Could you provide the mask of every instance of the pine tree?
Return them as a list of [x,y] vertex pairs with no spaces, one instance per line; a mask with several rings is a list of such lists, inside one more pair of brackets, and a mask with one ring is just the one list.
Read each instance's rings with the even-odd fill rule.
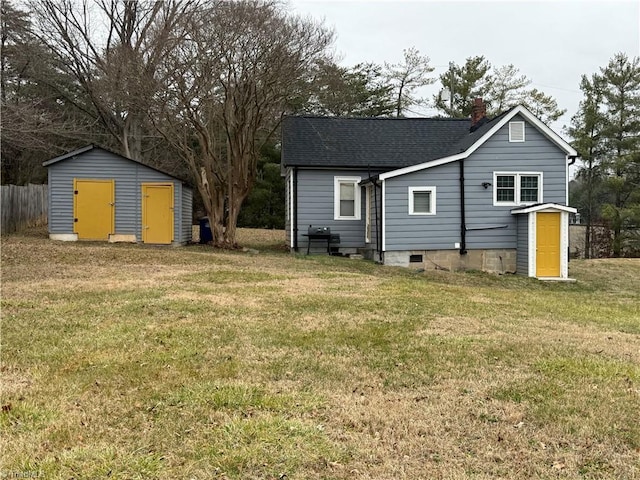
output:
[[603,85],[602,95],[606,109],[603,119],[603,135],[606,158],[604,164],[607,174],[605,186],[612,196],[612,201],[604,205],[602,211],[603,217],[609,221],[613,232],[613,256],[618,257],[623,254],[625,240],[631,231],[640,225],[638,210],[640,202],[640,58],[629,59],[624,53],[618,53],[612,58],[607,66],[600,69]]
[[581,200],[577,204],[573,198],[571,203],[576,206],[586,223],[585,242],[585,258],[592,258],[591,238],[592,226],[599,216],[599,208],[602,203],[601,193],[602,189],[602,168],[601,164],[603,157],[603,113],[602,77],[595,75],[590,77],[583,75],[580,86],[585,98],[580,102],[579,110],[572,118],[567,133],[574,139],[573,146],[581,155],[583,165],[578,171],[579,191],[572,193]]

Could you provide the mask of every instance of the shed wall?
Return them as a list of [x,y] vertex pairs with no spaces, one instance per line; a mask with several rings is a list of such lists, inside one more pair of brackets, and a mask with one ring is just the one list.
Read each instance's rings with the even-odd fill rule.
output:
[[135,235],[138,242],[142,240],[141,203],[141,184],[155,182],[174,183],[174,241],[180,242],[189,235],[183,230],[188,217],[190,225],[191,213],[183,210],[183,197],[191,195],[191,189],[185,188],[183,192],[182,182],[170,176],[101,149],[94,149],[53,164],[48,167],[49,196],[49,232],[53,234],[73,234],[73,178],[98,179],[115,179],[115,233],[123,235]]

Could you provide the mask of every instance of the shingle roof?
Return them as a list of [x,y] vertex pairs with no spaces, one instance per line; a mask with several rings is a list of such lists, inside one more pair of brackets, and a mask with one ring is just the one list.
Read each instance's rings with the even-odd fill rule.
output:
[[484,125],[473,134],[469,133],[470,119],[432,118],[352,118],[293,116],[284,118],[282,129],[283,144],[282,149],[282,161],[284,166],[324,167],[395,169],[417,164],[447,156],[454,147],[471,135],[475,136],[478,131],[484,131]]

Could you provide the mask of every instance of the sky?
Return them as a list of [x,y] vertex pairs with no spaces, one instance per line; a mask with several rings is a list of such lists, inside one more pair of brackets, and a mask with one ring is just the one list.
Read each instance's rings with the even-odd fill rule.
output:
[[[482,55],[494,66],[512,64],[532,81],[530,85],[557,99],[560,108],[568,110],[564,116],[549,126],[563,136],[563,128],[577,111],[582,95],[579,86],[581,75],[596,73],[618,52],[625,52],[629,57],[640,56],[640,0],[614,1],[450,1],[406,0],[386,1],[290,0],[289,9],[294,13],[324,21],[325,25],[334,29],[336,34],[335,51],[342,66],[352,66],[360,62],[397,63],[403,59],[403,49],[414,47],[430,58],[434,78],[447,70],[449,61],[462,65],[467,57]],[[430,99],[439,90],[438,82],[420,92]],[[423,116],[435,116],[438,112],[433,108],[421,109]]]

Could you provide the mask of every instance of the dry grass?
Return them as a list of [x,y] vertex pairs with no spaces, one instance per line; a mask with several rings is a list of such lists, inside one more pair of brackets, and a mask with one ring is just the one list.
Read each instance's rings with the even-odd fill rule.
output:
[[570,268],[577,284],[547,284],[519,277],[435,272],[423,274],[349,259],[293,256],[280,252],[283,232],[241,231],[241,241],[262,253],[218,252],[202,245],[176,249],[94,243],[62,244],[35,234],[2,238],[2,352],[1,475],[36,472],[45,478],[283,478],[478,478],[640,478],[640,260],[573,261]]

